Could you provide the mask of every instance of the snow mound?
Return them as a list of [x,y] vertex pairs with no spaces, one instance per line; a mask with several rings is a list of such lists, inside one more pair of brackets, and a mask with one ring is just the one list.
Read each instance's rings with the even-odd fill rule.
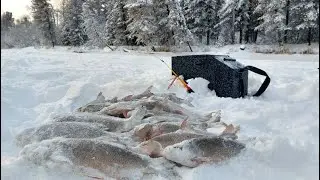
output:
[[216,94],[214,90],[212,91],[208,88],[208,84],[211,83],[207,80],[199,77],[200,78],[194,78],[186,80],[187,81],[189,86],[194,90],[197,95],[206,96],[215,96]]

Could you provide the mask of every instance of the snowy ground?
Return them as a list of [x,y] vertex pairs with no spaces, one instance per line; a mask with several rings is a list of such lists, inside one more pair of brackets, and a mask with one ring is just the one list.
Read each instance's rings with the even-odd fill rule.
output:
[[[222,120],[228,123],[240,124],[241,128],[239,138],[245,140],[249,138],[254,139],[247,143],[247,150],[238,157],[225,164],[219,165],[206,165],[193,169],[180,169],[185,180],[196,179],[209,180],[213,179],[274,180],[315,180],[319,178],[319,55],[274,55],[256,54],[243,51],[230,51],[226,49],[218,52],[209,52],[213,54],[222,54],[227,53],[243,64],[253,65],[265,70],[271,76],[271,84],[265,93],[260,97],[249,97],[242,99],[219,98],[205,89],[206,83],[200,80],[189,83],[197,93],[191,95],[185,93],[183,88],[176,85],[169,92],[175,92],[181,97],[186,98],[193,97],[193,103],[201,113],[222,108]],[[14,136],[23,129],[45,123],[54,113],[69,112],[80,106],[94,99],[101,90],[108,98],[142,92],[150,85],[154,85],[153,92],[165,92],[171,77],[167,67],[154,56],[160,57],[170,64],[170,56],[178,54],[168,53],[155,53],[157,54],[96,51],[84,53],[76,53],[60,46],[54,49],[36,49],[32,48],[1,50],[1,177],[8,180],[15,179],[29,180],[34,179],[48,180],[61,179],[90,179],[90,178],[68,172],[49,171],[42,167],[35,167],[30,164],[16,161],[20,150],[14,143]],[[259,76],[250,74],[249,79],[249,90],[253,91],[257,89],[263,79]]]

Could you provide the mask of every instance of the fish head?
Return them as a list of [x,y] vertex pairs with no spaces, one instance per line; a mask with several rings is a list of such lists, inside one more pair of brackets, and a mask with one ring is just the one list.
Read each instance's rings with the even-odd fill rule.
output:
[[145,141],[139,144],[136,148],[140,150],[141,152],[146,154],[150,156],[154,156],[157,157],[161,156],[162,152],[163,149],[161,144],[159,142],[152,140],[147,140],[149,141]]
[[145,139],[149,137],[147,136],[150,136],[152,132],[152,127],[154,127],[150,124],[148,123],[145,123],[141,124],[135,127],[134,130],[133,135],[139,138],[141,139],[139,140],[143,140]]
[[139,106],[132,111],[132,114],[130,118],[134,118],[137,119],[142,120],[145,115],[146,113],[147,115],[147,110],[146,106],[140,105],[142,106]]
[[188,148],[188,144],[190,140],[186,140],[176,144],[169,146],[168,146],[164,149],[162,153],[165,158],[169,160],[180,164],[189,167],[196,167],[199,163],[193,160],[193,159],[197,157],[197,154],[192,151],[192,149]]

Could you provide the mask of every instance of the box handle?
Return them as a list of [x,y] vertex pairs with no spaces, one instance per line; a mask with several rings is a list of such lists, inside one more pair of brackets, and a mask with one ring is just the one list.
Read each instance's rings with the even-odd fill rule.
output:
[[[267,88],[270,83],[271,79],[270,78],[266,72],[256,67],[252,66],[246,66],[246,67],[242,69],[242,71],[247,70],[249,70],[257,74],[261,75],[266,76],[266,77],[264,81],[257,92],[252,96],[260,96]],[[242,95],[244,91],[243,80],[242,82],[241,81],[242,85],[243,86],[241,90],[242,90]]]

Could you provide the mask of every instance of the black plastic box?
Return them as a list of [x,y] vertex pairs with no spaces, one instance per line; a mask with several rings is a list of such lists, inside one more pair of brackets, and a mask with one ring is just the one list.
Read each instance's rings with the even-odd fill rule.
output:
[[233,59],[226,55],[190,55],[186,56],[176,56],[172,57],[172,69],[179,75],[183,75],[185,80],[198,77],[204,78],[210,82],[208,88],[215,91],[218,97],[228,97],[237,98],[246,96],[248,92],[248,70],[244,69],[245,66]]

